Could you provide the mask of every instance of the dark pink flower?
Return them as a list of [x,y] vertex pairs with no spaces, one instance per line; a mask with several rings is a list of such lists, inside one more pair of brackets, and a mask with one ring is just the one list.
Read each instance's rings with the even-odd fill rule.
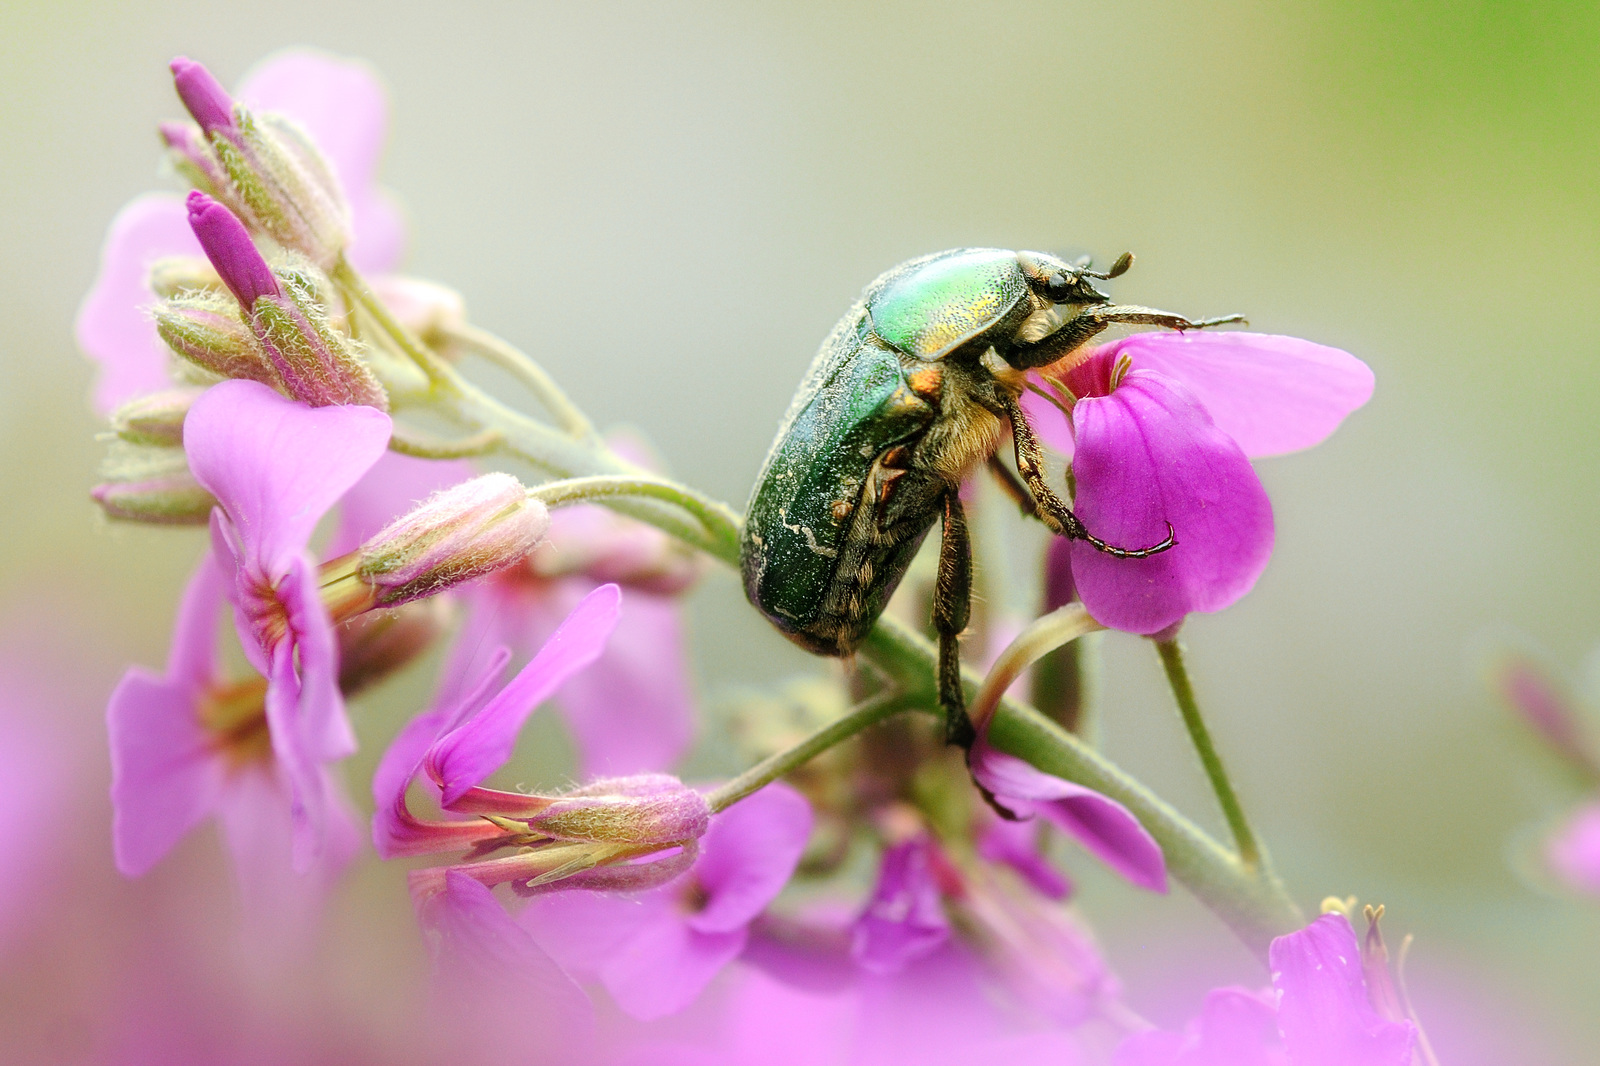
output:
[[1192,611],[1218,611],[1248,593],[1267,563],[1274,542],[1271,505],[1248,459],[1302,449],[1321,441],[1372,394],[1371,370],[1346,353],[1294,338],[1250,333],[1198,333],[1138,334],[1100,347],[1057,379],[1074,399],[1067,422],[1053,406],[1030,394],[1023,400],[1043,439],[1072,456],[1076,512],[1094,535],[1117,546],[1142,547],[1163,541],[1170,525],[1177,542],[1172,549],[1145,559],[1116,559],[1079,540],[1071,545],[1073,580],[1086,608],[1105,626],[1148,635],[1170,628]]
[[[383,87],[366,64],[300,48],[272,55],[243,79],[237,98],[259,111],[279,111],[295,121],[310,135],[340,178],[351,210],[353,239],[345,254],[363,272],[380,274],[397,269],[404,250],[404,223],[390,196],[376,184],[376,172],[386,134],[388,102]],[[200,256],[202,251],[189,226],[183,197],[153,192],[134,199],[114,218],[103,250],[99,275],[79,310],[75,331],[80,348],[101,366],[94,391],[94,407],[105,414],[139,394],[167,387],[167,352],[146,309],[157,299],[149,284],[150,267],[156,260],[173,256]]]
[[950,936],[950,924],[944,910],[937,868],[944,861],[931,837],[925,833],[884,850],[878,878],[864,911],[855,922],[852,932],[852,955],[860,967],[876,973],[892,973],[938,949]]
[[[249,906],[265,903],[279,912],[295,909],[306,894],[282,877],[291,864],[290,780],[274,758],[267,718],[267,683],[262,677],[231,681],[222,671],[217,651],[218,624],[228,578],[208,552],[186,590],[179,612],[167,669],[160,676],[137,666],[129,670],[113,693],[107,711],[112,766],[113,844],[117,867],[125,876],[142,876],[199,822],[214,816],[221,825]],[[318,791],[327,798],[328,843],[321,853],[321,875],[311,889],[322,889],[353,852],[357,839],[354,816],[324,767],[316,766]]]
[[1064,900],[1072,894],[1072,881],[1042,854],[1040,836],[1041,825],[1037,820],[1011,821],[995,816],[982,830],[977,843],[978,855],[988,861],[1011,867],[1040,895],[1053,900]]
[[968,760],[974,778],[1001,806],[1021,818],[1041,817],[1076,839],[1089,851],[1135,885],[1161,893],[1167,890],[1166,868],[1160,847],[1134,815],[1119,803],[1091,789],[1043,772],[1020,759],[999,751],[988,744],[986,724],[982,724]]
[[683,1010],[746,945],[750,923],[764,911],[792,875],[811,830],[811,811],[805,800],[789,786],[775,782],[712,818],[693,867],[673,881],[647,892],[622,894],[571,892],[534,899],[520,917],[525,927],[571,973],[598,978],[623,1010],[639,1019],[657,1018]]
[[323,834],[324,791],[320,765],[348,756],[356,747],[337,684],[338,664],[332,624],[319,592],[319,577],[306,547],[319,518],[374,465],[386,449],[391,424],[384,413],[365,406],[304,407],[253,381],[237,380],[217,384],[195,403],[186,420],[185,445],[195,477],[219,502],[212,518],[213,543],[226,573],[241,643],[251,664],[267,678],[266,711],[274,754],[292,786],[296,827],[296,864],[308,866]]
[[1123,1042],[1114,1059],[1116,1066],[1410,1066],[1417,1033],[1411,1021],[1386,1017],[1375,1008],[1363,969],[1363,954],[1351,925],[1344,915],[1330,912],[1299,931],[1273,940],[1269,953],[1275,999],[1237,988],[1216,989],[1208,995],[1200,1018],[1182,1034],[1154,1032],[1139,1034]]

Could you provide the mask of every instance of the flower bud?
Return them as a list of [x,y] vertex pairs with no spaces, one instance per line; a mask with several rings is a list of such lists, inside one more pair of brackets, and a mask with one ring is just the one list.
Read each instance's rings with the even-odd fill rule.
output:
[[202,131],[193,124],[168,122],[159,124],[158,129],[162,140],[169,150],[169,159],[176,172],[196,189],[237,208],[227,176]]
[[121,439],[130,443],[169,447],[181,446],[183,422],[189,408],[203,390],[193,387],[172,389],[136,397],[115,410],[111,416],[111,427]]
[[279,115],[256,115],[235,101],[201,65],[180,57],[172,63],[175,87],[208,144],[209,153],[175,129],[162,131],[174,151],[176,165],[204,191],[213,192],[240,210],[241,218],[285,247],[300,251],[326,269],[338,259],[350,238],[349,209],[334,173],[304,131]]
[[519,561],[539,542],[548,527],[548,513],[542,503],[528,498],[522,485],[512,476],[495,472],[438,492],[367,541],[359,550],[355,573],[365,582],[377,588],[377,605],[387,606],[430,595]]
[[401,275],[390,274],[373,277],[370,282],[373,292],[398,320],[431,347],[443,347],[443,331],[465,326],[467,318],[464,300],[460,293],[444,285],[422,279]]
[[710,809],[703,795],[669,774],[647,773],[627,777],[602,779],[548,800],[547,805],[529,818],[502,819],[507,822],[525,823],[533,833],[558,840],[629,845],[673,845],[701,838],[709,825]]
[[343,696],[350,697],[399,671],[428,649],[448,628],[452,613],[449,599],[437,598],[403,605],[395,610],[360,614],[339,627],[339,686]]
[[360,404],[386,410],[388,402],[384,389],[348,339],[332,325],[305,276],[294,271],[282,271],[277,276],[282,285],[281,295],[263,295],[254,302],[249,315],[251,330],[264,347],[289,396],[313,406]]
[[205,525],[216,500],[198,482],[188,468],[185,454],[181,448],[136,445],[120,440],[114,442],[100,472],[107,480],[91,490],[91,495],[110,518],[164,525]]
[[223,378],[243,378],[259,381],[281,391],[282,382],[265,349],[246,325],[233,298],[219,292],[193,292],[169,300],[154,309],[157,331],[171,350],[199,368]]
[[150,287],[158,297],[165,299],[191,293],[209,291],[221,291],[223,287],[220,277],[206,258],[199,256],[180,256],[161,257],[151,264],[147,280]]
[[275,276],[255,245],[246,227],[227,207],[200,191],[192,191],[186,201],[189,224],[222,281],[233,294],[241,307],[248,311],[260,296],[281,294],[282,290]]

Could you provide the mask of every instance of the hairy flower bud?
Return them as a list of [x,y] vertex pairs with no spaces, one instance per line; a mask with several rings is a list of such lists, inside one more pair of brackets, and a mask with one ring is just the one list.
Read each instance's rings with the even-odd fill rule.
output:
[[111,427],[122,440],[134,444],[174,447],[182,444],[182,426],[189,407],[203,390],[191,387],[167,390],[134,398],[115,410],[111,416]]
[[233,298],[220,292],[192,292],[169,300],[153,309],[157,331],[171,350],[199,368],[223,378],[243,378],[259,381],[281,391],[283,384],[265,349],[245,323]]
[[378,589],[377,604],[387,606],[430,595],[517,562],[533,549],[548,529],[549,516],[543,504],[528,498],[522,485],[512,476],[494,472],[439,492],[368,540],[359,550],[355,573],[364,581]]
[[630,845],[676,845],[702,837],[709,823],[710,809],[703,795],[669,774],[648,773],[625,777],[601,779],[556,797],[527,797],[542,808],[526,818],[503,817],[502,822],[525,823],[532,833],[559,840]]
[[234,101],[212,74],[202,64],[179,55],[170,64],[176,90],[185,107],[207,135],[218,133],[226,134],[235,132],[233,116]]
[[113,443],[100,472],[107,480],[91,490],[91,495],[110,518],[162,525],[205,525],[216,499],[192,476],[182,448],[137,445],[119,439]]
[[158,297],[166,299],[197,292],[222,291],[223,287],[220,277],[207,259],[201,256],[176,255],[160,258],[151,263],[147,280],[151,289]]

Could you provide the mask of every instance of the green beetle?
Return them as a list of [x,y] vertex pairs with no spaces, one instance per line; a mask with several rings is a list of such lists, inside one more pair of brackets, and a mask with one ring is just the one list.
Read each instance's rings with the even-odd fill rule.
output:
[[[818,654],[849,656],[876,622],[936,517],[941,517],[943,534],[932,616],[939,639],[939,687],[948,741],[968,748],[974,738],[961,687],[958,636],[967,627],[972,556],[958,489],[979,462],[989,461],[1023,504],[1059,535],[1084,540],[1113,555],[1142,558],[1173,546],[1172,530],[1161,544],[1132,550],[1110,546],[1092,535],[1044,481],[1040,448],[1018,402],[1026,371],[1064,359],[1114,323],[1150,324],[1184,330],[1238,320],[1238,316],[1197,321],[1145,307],[1112,304],[1090,281],[1120,276],[1133,262],[1126,253],[1104,274],[1044,253],[965,247],[904,262],[872,282],[823,343],[779,428],[748,505],[741,545],[741,570],[749,601],[798,645]],[[1009,424],[1022,484],[1017,484],[994,455]]]

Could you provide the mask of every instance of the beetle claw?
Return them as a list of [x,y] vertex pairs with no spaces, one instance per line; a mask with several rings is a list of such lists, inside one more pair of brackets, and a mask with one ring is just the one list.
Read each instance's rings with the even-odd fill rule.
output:
[[1177,545],[1175,531],[1171,523],[1167,522],[1167,535],[1161,542],[1149,547],[1138,549],[1127,549],[1114,546],[1093,536],[1084,531],[1082,537],[1097,550],[1117,558],[1147,558],[1164,552]]

